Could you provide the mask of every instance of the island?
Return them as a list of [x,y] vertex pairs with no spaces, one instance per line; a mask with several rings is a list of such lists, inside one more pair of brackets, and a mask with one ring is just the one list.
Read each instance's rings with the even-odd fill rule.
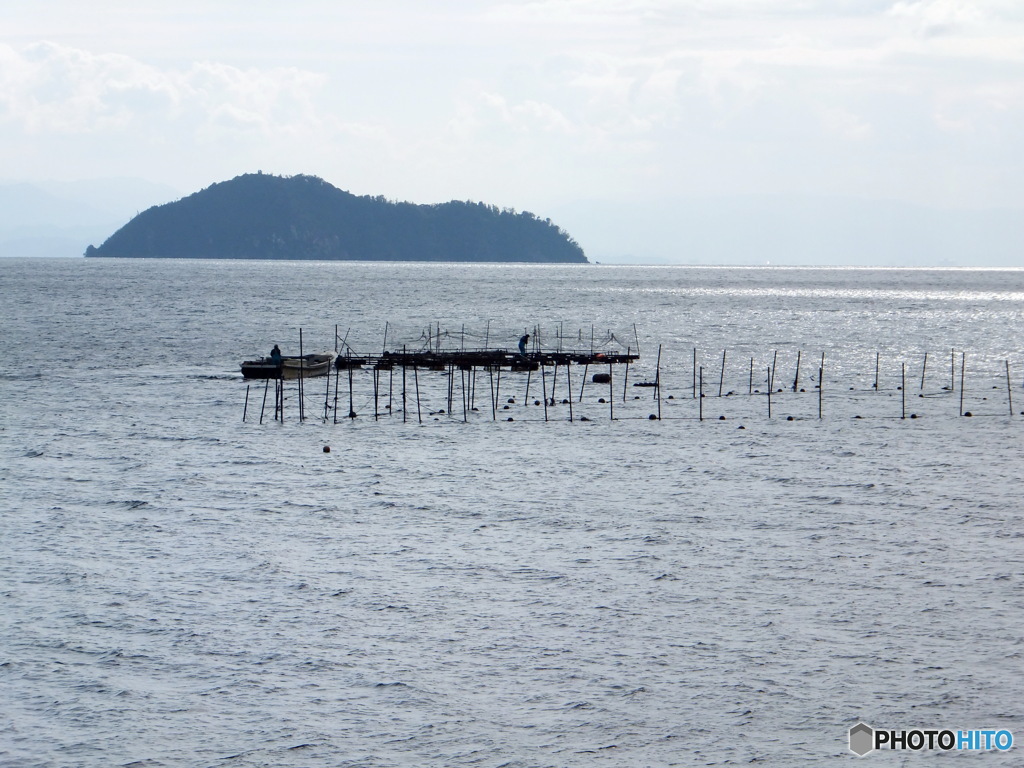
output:
[[85,257],[237,259],[470,262],[589,263],[581,246],[559,227],[530,213],[469,201],[424,205],[388,200],[381,196],[355,196],[311,175],[279,176],[259,172],[220,182],[177,201],[153,207],[137,215],[97,247],[89,245]]

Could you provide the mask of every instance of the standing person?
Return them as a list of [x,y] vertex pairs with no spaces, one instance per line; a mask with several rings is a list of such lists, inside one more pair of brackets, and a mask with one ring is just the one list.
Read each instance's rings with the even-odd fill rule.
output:
[[524,358],[527,356],[526,349],[527,344],[530,338],[530,334],[524,334],[519,340],[518,345],[520,353]]
[[275,344],[270,354],[270,359],[276,366],[281,367],[283,363],[283,357],[278,345]]

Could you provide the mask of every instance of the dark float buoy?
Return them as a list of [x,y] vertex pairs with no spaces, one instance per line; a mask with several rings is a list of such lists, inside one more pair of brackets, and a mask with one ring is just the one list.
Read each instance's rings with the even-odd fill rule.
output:
[[509,422],[513,422],[515,420],[511,417],[510,417],[506,420]]
[[587,417],[585,416],[581,416],[579,420],[584,422],[588,422],[591,420]]
[[331,450],[330,446],[325,445],[324,447],[323,445],[323,453],[329,453],[332,451]]
[[534,405],[536,406],[540,406],[541,405],[541,401],[539,399],[534,401]]
[[652,414],[649,415],[648,419],[651,420],[658,420],[658,419],[657,415],[652,413]]
[[795,420],[793,416],[788,416],[787,419],[787,421],[793,421]]
[[668,394],[667,399],[670,400],[674,399],[674,395],[669,395]]
[[608,383],[612,380],[610,374],[606,373],[595,373],[592,377],[592,383]]
[[971,417],[973,416],[972,412],[968,411],[967,411],[962,415],[965,417]]
[[916,413],[912,413],[910,416],[911,419],[917,419],[918,417]]
[[726,420],[726,417],[724,415],[720,415],[719,418],[719,420]]
[[504,407],[503,405],[503,410],[509,410],[510,408],[510,406],[506,405]]
[[604,403],[607,401],[603,398],[599,398],[598,402],[600,403]]
[[515,399],[513,398],[509,398],[506,403],[513,404],[515,403]]
[[743,430],[745,430],[745,426],[739,424],[738,429]]

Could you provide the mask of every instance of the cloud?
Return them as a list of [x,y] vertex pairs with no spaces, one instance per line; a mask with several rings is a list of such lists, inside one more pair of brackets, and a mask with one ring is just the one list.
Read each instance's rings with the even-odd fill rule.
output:
[[268,134],[293,131],[316,120],[313,100],[326,81],[322,75],[293,68],[242,69],[221,63],[198,62],[185,69],[162,69],[127,56],[108,53],[99,54],[51,43],[39,43],[19,50],[1,45],[0,121],[20,127],[26,134],[79,134],[159,130],[168,124],[199,137],[242,131]]

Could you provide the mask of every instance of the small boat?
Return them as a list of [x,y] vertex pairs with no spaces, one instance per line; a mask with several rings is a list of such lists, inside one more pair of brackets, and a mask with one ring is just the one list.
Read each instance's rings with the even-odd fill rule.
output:
[[269,356],[256,360],[244,361],[241,365],[242,376],[246,379],[293,379],[323,376],[329,373],[334,356],[331,352],[321,354],[309,354],[302,356],[283,356],[279,367]]

